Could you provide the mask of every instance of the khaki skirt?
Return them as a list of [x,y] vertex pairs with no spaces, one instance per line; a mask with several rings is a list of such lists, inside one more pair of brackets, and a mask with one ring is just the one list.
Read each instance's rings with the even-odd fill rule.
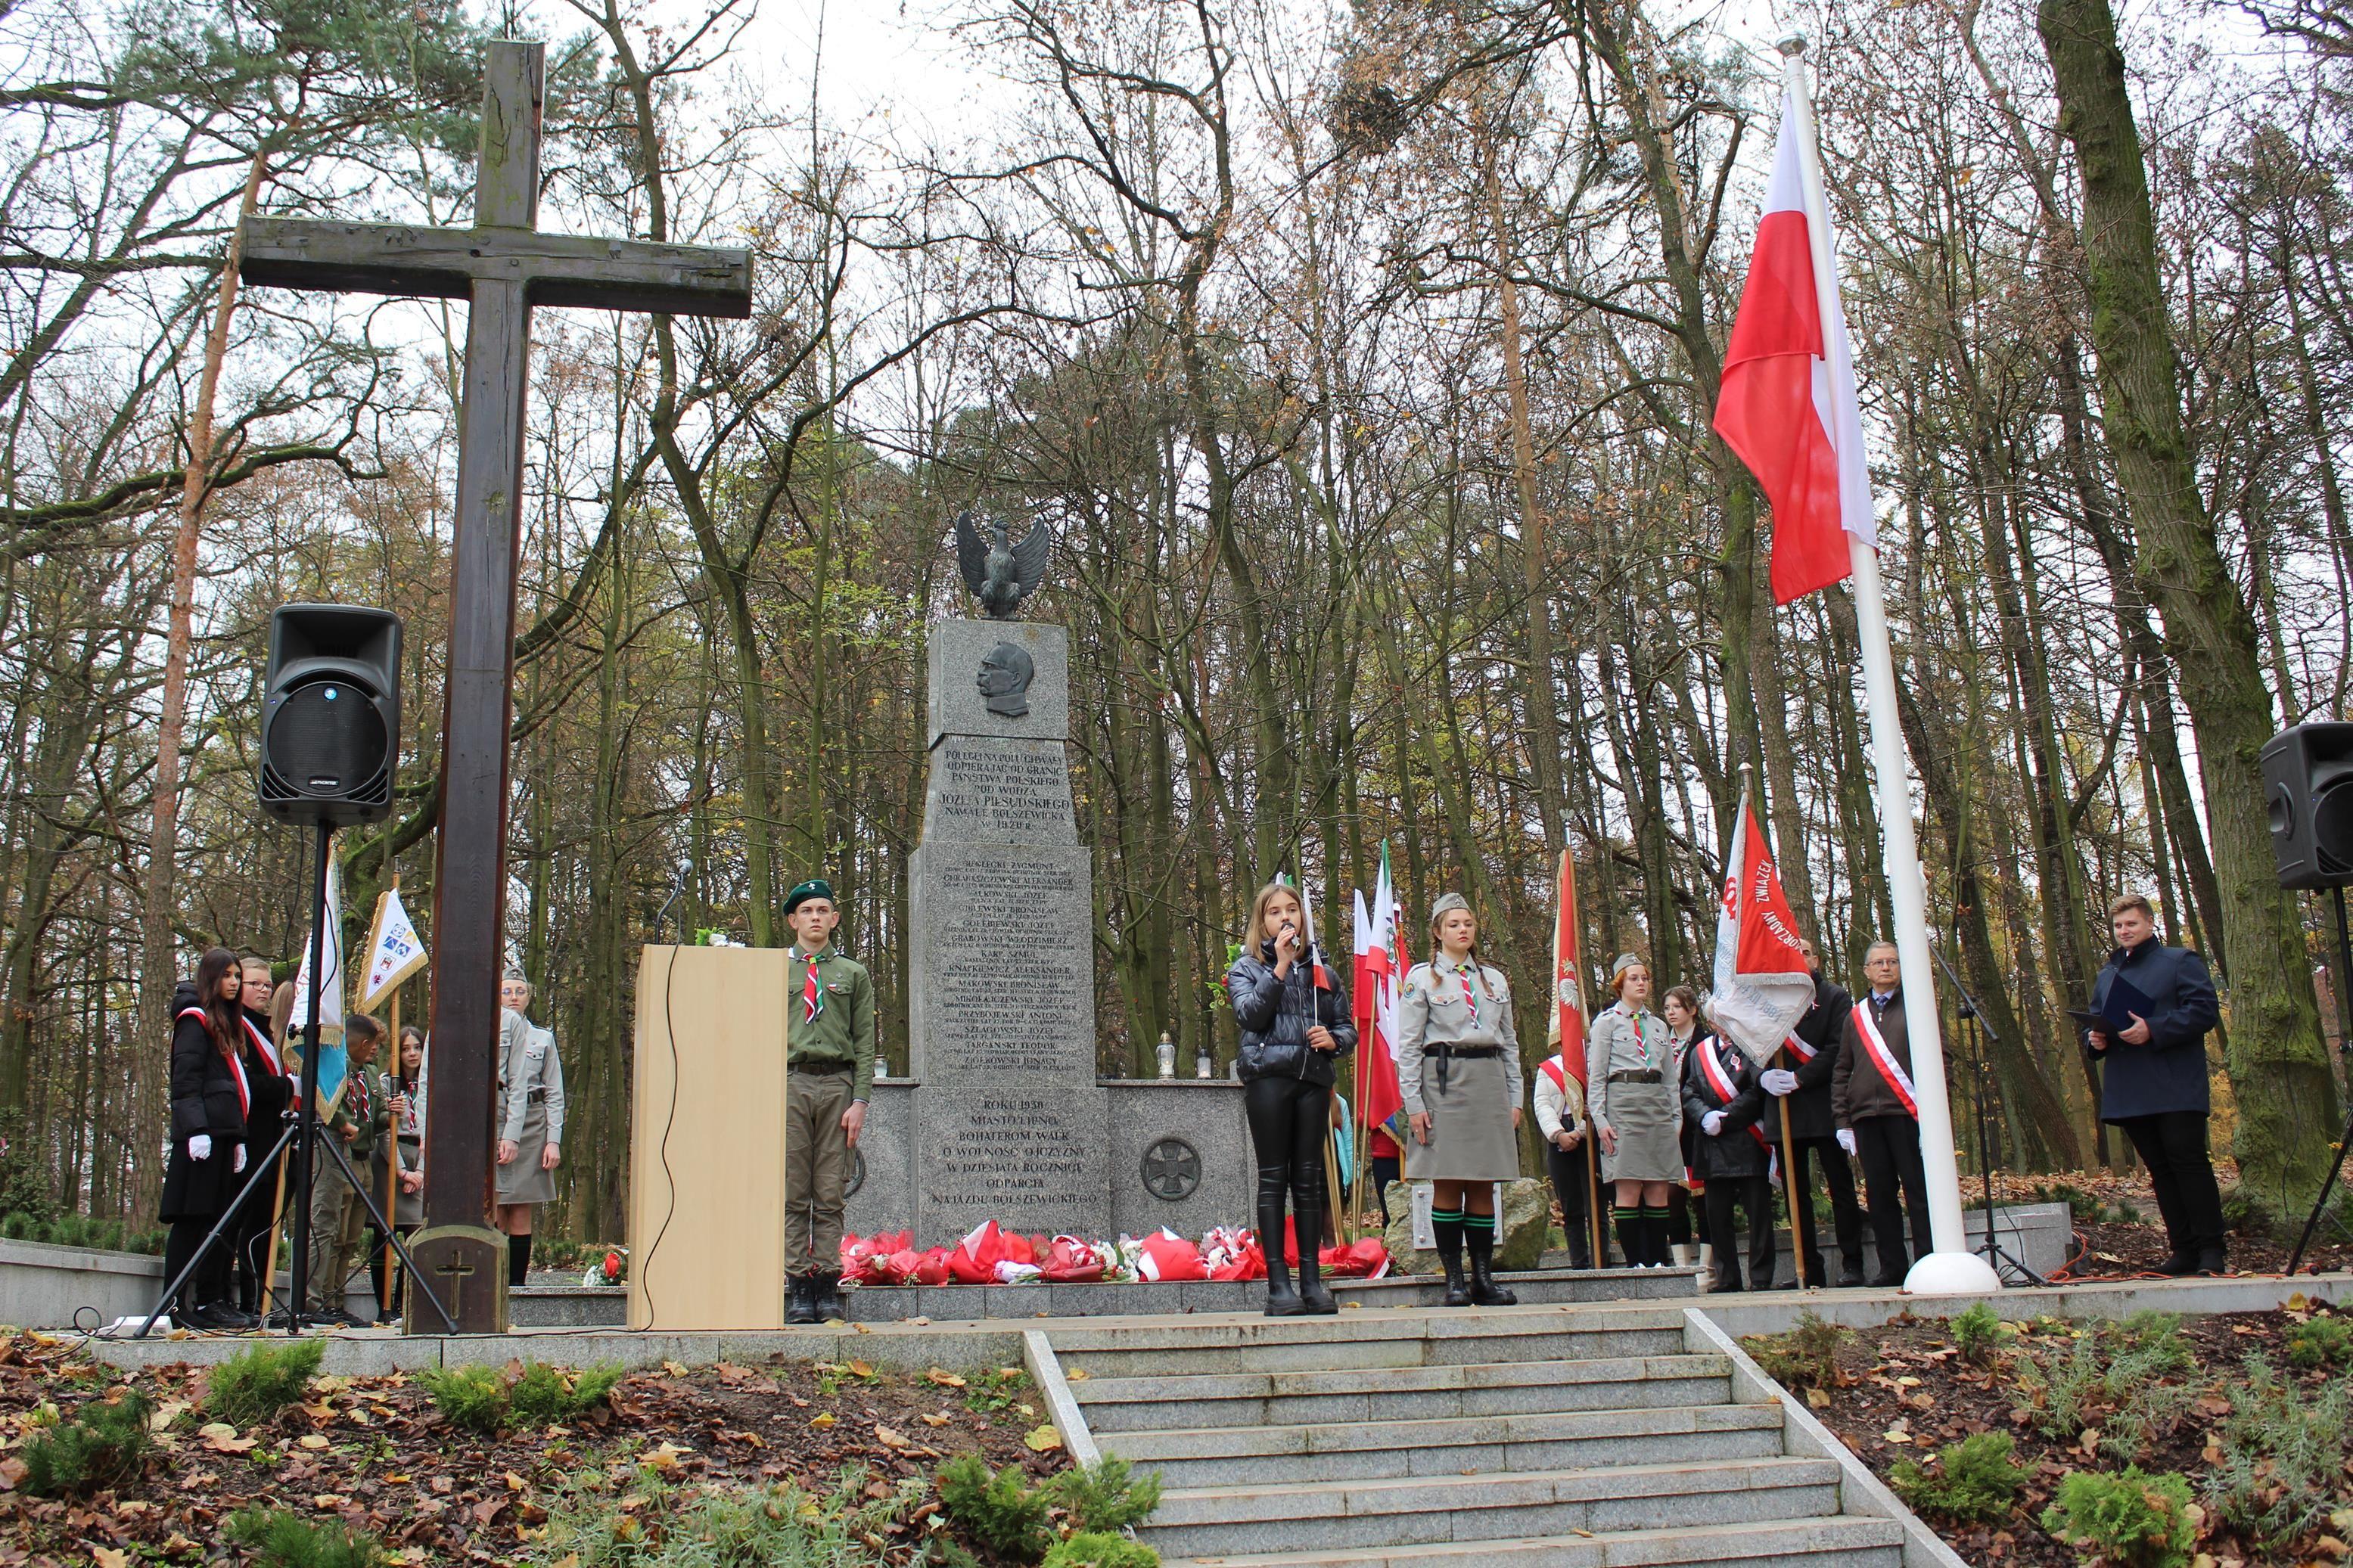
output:
[[515,1161],[497,1167],[497,1202],[502,1205],[534,1205],[553,1202],[555,1196],[553,1173],[542,1169],[541,1163],[547,1142],[547,1116],[544,1102],[534,1099],[529,1105]]
[[1408,1181],[1489,1182],[1515,1180],[1520,1173],[1519,1147],[1511,1119],[1516,1093],[1501,1056],[1442,1060],[1434,1052],[1423,1058],[1422,1097],[1430,1120],[1430,1142],[1425,1145],[1407,1132],[1402,1173]]

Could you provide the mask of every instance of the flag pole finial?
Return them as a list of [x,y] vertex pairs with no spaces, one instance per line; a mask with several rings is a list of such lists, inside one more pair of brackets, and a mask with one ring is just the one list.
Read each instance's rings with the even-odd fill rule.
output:
[[1793,28],[1782,34],[1776,41],[1776,47],[1785,57],[1794,58],[1802,55],[1809,47],[1809,40],[1804,31]]

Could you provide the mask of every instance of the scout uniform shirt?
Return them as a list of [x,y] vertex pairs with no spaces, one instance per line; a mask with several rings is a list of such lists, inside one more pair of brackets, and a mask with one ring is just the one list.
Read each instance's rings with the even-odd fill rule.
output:
[[877,1042],[872,985],[867,970],[829,945],[813,958],[796,946],[788,950],[787,1068],[818,1064],[845,1065],[854,1068],[853,1100],[863,1102],[871,1099]]

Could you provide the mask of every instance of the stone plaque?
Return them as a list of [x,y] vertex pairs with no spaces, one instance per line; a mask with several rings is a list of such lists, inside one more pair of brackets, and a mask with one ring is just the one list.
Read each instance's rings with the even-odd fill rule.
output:
[[1076,844],[1072,795],[1065,747],[1061,742],[947,735],[932,749],[922,843],[929,845],[944,840]]
[[[947,620],[932,624],[926,636],[929,673],[929,744],[936,744],[943,735],[992,736],[1062,742],[1069,738],[1067,632],[1062,626],[1031,622]],[[1004,660],[990,658],[1002,644],[1019,650],[1029,668],[1018,691],[1005,691]],[[984,664],[991,665],[991,692],[983,691]],[[1027,710],[1017,716],[991,709],[1017,708]]]
[[996,1072],[964,1078],[944,1092],[940,1079],[927,1079],[919,1100],[916,1229],[926,1245],[947,1245],[989,1218],[1025,1234],[1103,1234],[1110,1213],[1110,1152],[1105,1135],[1106,1099],[1103,1089],[1060,1074]]
[[961,1093],[965,1079],[1003,1073],[1060,1073],[1075,1084],[1092,1085],[1095,1076],[1091,858],[1085,847],[965,843],[926,839],[911,860],[911,1071],[923,1085],[923,1096]]

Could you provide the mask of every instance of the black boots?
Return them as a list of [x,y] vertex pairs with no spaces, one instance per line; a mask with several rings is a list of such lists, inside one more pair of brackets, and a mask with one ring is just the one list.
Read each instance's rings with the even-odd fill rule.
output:
[[819,1321],[816,1300],[816,1282],[815,1277],[787,1276],[788,1291],[786,1321],[788,1325],[810,1325]]
[[1472,1304],[1486,1306],[1507,1306],[1516,1304],[1516,1294],[1495,1282],[1492,1273],[1492,1258],[1495,1234],[1495,1216],[1492,1214],[1472,1214],[1463,1217],[1463,1234],[1469,1253],[1471,1282],[1469,1299]]
[[508,1281],[511,1289],[522,1287],[526,1282],[533,1241],[531,1233],[508,1237]]
[[1299,1282],[1298,1298],[1305,1315],[1335,1315],[1339,1309],[1331,1290],[1321,1281],[1318,1248],[1322,1233],[1322,1216],[1319,1211],[1296,1213],[1294,1223],[1300,1240]]
[[1268,1300],[1263,1314],[1270,1317],[1285,1317],[1302,1315],[1305,1310],[1303,1300],[1293,1286],[1289,1268],[1280,1250],[1270,1252],[1268,1258]]
[[846,1312],[839,1289],[840,1281],[838,1273],[828,1270],[811,1279],[812,1306],[818,1321],[846,1321]]
[[1443,1303],[1447,1308],[1472,1305],[1472,1298],[1464,1278],[1461,1258],[1464,1236],[1463,1215],[1459,1209],[1432,1210],[1432,1229],[1447,1282]]

